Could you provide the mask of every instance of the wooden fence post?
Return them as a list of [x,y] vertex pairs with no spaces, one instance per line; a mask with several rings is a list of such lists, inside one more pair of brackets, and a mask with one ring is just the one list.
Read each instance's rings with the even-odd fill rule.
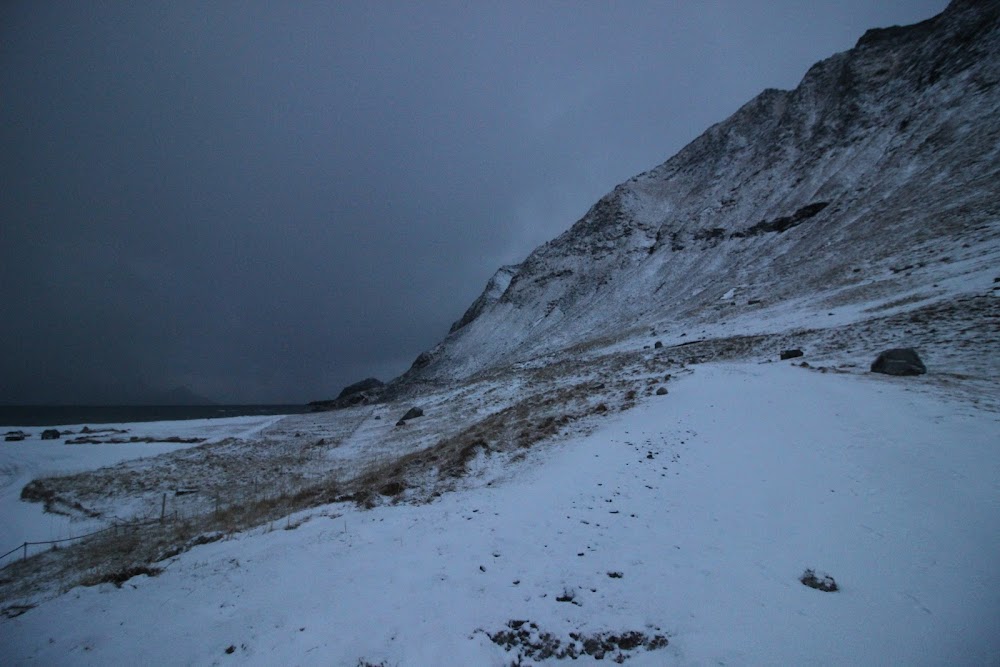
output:
[[163,523],[165,519],[165,511],[166,497],[166,493],[163,493],[162,497],[161,508],[161,513],[160,522]]
[[23,560],[26,560],[27,556],[27,549],[28,543],[24,541],[23,548]]

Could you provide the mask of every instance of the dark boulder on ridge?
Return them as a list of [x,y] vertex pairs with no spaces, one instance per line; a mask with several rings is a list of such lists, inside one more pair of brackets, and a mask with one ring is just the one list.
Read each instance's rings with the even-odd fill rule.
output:
[[926,367],[916,352],[911,348],[899,348],[882,351],[872,364],[870,370],[874,372],[900,376],[912,376],[926,373]]

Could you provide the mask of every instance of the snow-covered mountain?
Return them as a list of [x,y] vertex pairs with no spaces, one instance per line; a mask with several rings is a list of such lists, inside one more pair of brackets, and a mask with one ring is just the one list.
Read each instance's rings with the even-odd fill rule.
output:
[[881,301],[891,307],[904,298],[912,308],[989,291],[1000,257],[1000,3],[956,0],[942,14],[914,26],[868,30],[853,49],[814,64],[794,91],[765,90],[729,118],[712,127],[665,163],[614,188],[565,233],[535,250],[521,265],[501,268],[443,342],[423,355],[396,384],[406,386],[468,378],[477,372],[535,358],[570,346],[616,339],[653,328],[664,336],[739,321],[741,334],[767,331],[775,313],[798,312],[802,326],[843,324],[873,317],[871,303]]
[[[1000,3],[958,0],[938,17],[914,26],[869,31],[852,50],[814,65],[795,91],[766,91],[660,166],[615,188],[567,232],[533,252],[521,265],[502,267],[444,340],[386,388],[370,379],[349,387],[325,411],[277,418],[126,424],[88,432],[92,444],[62,444],[38,428],[15,431],[0,459],[0,578],[0,664],[133,664],[462,665],[595,664],[1000,664],[1000,590],[993,582],[1000,545],[1000,201]],[[919,378],[866,373],[877,351],[915,345],[928,368]],[[785,347],[804,347],[804,359],[775,364]],[[813,590],[817,579],[837,583],[838,590]]]

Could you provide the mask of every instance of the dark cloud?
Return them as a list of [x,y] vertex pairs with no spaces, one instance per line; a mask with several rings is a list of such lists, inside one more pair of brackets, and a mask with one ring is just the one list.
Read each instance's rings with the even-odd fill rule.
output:
[[616,183],[657,164],[765,87],[793,87],[814,61],[851,46],[866,28],[922,20],[943,9],[944,1],[802,3],[795,1],[707,3],[7,3],[0,11],[0,300],[0,402],[117,402],[181,383],[221,401],[294,402],[334,395],[342,385],[366,375],[394,376],[443,335],[501,263],[518,262],[536,245],[561,232]]

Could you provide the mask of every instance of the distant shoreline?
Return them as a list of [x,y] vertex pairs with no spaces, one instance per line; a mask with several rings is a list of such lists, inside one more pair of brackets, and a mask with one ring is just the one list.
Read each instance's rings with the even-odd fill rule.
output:
[[137,406],[0,406],[0,427],[27,427],[167,421],[179,421],[183,420],[309,413],[309,406],[294,404],[264,404],[260,405]]

